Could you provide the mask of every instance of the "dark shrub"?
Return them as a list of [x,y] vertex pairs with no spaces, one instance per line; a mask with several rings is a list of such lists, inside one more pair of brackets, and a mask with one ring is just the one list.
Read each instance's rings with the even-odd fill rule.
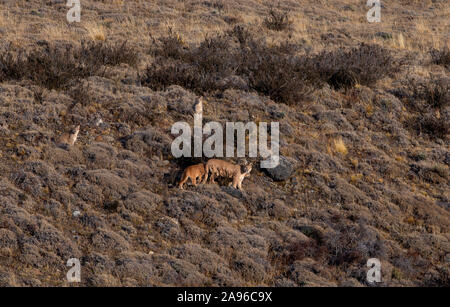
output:
[[335,87],[338,74],[349,83],[355,83],[355,78],[361,85],[372,86],[377,81],[387,76],[391,76],[400,70],[400,63],[395,61],[390,51],[378,45],[374,45],[362,43],[358,46],[348,51],[339,49],[329,52],[325,51],[315,57],[314,61],[316,70],[320,73],[322,80],[331,83],[329,84]]
[[237,25],[232,29],[234,30],[230,30],[226,33],[231,37],[235,37],[242,47],[243,44],[245,46],[252,36],[252,33],[245,28],[245,27],[241,25]]
[[147,67],[144,73],[141,77],[141,82],[145,85],[156,90],[162,90],[171,85],[179,85],[200,94],[218,90],[224,86],[219,85],[219,81],[230,75],[236,65],[234,58],[235,54],[233,50],[230,46],[230,41],[229,37],[220,35],[213,37],[206,37],[204,41],[197,47],[189,48],[185,46],[180,36],[175,34],[169,29],[169,35],[159,39],[159,43],[155,41],[155,46],[152,53],[157,57],[155,61]]
[[316,240],[312,239],[304,242],[298,242],[293,244],[289,247],[288,252],[285,259],[285,264],[290,265],[296,261],[301,260],[305,258],[311,258],[319,261],[327,255],[329,251],[325,247],[320,245],[321,243]]
[[282,31],[286,29],[291,25],[291,21],[289,20],[289,16],[288,12],[284,12],[272,8],[268,13],[268,15],[264,20],[263,22],[264,26],[271,30],[278,31]]
[[145,85],[155,90],[165,90],[165,88],[171,85],[178,85],[191,90],[199,94],[216,90],[218,89],[218,84],[211,74],[201,72],[197,67],[178,61],[167,61],[164,59],[160,59],[147,67],[140,81]]
[[52,46],[48,47],[44,50],[39,49],[33,50],[29,55],[22,52],[16,54],[12,51],[8,51],[6,54],[2,54],[0,57],[1,81],[10,80],[15,80],[28,79],[41,86],[44,86],[50,89],[56,89],[67,83],[70,79],[88,75],[90,71],[97,68],[86,66],[75,57],[73,48],[69,46],[60,48]]
[[446,118],[439,118],[434,114],[428,114],[426,115],[419,115],[415,121],[415,127],[419,133],[425,133],[431,136],[431,137],[445,139],[449,133],[449,122],[444,119]]
[[450,68],[450,49],[446,47],[440,50],[436,49],[431,50],[430,54],[431,54],[432,59],[432,63],[439,65],[445,66],[446,68]]
[[32,89],[34,101],[38,103],[42,104],[44,100],[45,90],[43,88],[39,87],[33,87]]
[[90,105],[93,101],[93,98],[89,84],[90,83],[80,81],[75,83],[73,87],[71,87],[68,91],[69,96],[73,99],[73,103],[71,104],[69,109],[72,109],[78,103],[84,106]]
[[58,89],[64,87],[70,80],[78,78],[83,78],[94,74],[99,69],[101,64],[90,61],[86,62],[86,58],[83,58],[81,50],[76,50],[76,48],[72,46],[60,47],[52,46],[42,50],[33,50],[27,57],[23,69],[23,78],[31,80],[35,83],[49,89]]
[[[156,53],[160,55],[146,70],[141,78],[143,84],[157,90],[161,90],[172,84],[180,85],[199,94],[206,92],[222,91],[228,88],[233,88],[233,83],[220,82],[235,75],[241,78],[247,83],[251,89],[268,96],[275,101],[290,104],[298,103],[312,90],[320,84],[319,75],[314,72],[311,58],[301,58],[295,55],[299,47],[289,42],[271,46],[263,41],[251,39],[246,29],[242,27],[236,27],[226,35],[218,35],[214,37],[208,37],[197,47],[187,48],[177,43],[171,44],[175,49],[168,53],[162,53],[157,46]],[[171,41],[175,38],[166,38],[159,41]],[[238,44],[229,38],[236,38]]]
[[345,224],[348,222],[343,220],[341,216],[333,217],[333,218],[336,231],[328,233],[324,241],[330,254],[327,255],[329,264],[339,266],[356,262],[360,262],[372,257],[383,258],[385,253],[385,248],[383,243],[374,232],[367,227],[363,222],[355,225]]
[[341,88],[348,89],[353,87],[358,83],[356,75],[350,70],[340,69],[332,75],[328,80],[328,84],[336,90],[343,89]]
[[64,46],[46,45],[46,47],[32,50],[28,55],[23,52],[15,53],[12,50],[0,55],[0,81],[28,79],[37,85],[45,87],[49,89],[59,89],[67,86],[71,80],[88,77],[97,74],[103,65],[117,65],[123,63],[133,65],[137,65],[137,53],[124,43],[112,44],[101,42],[82,42],[81,46]]
[[24,62],[23,57],[23,53],[15,54],[11,51],[0,54],[0,82],[3,82],[7,80],[17,80],[22,78],[23,74],[23,64]]
[[224,77],[231,74],[236,68],[238,64],[236,57],[236,49],[232,47],[228,36],[218,35],[214,37],[206,37],[199,47],[191,52],[189,57],[192,64],[196,65],[203,73],[216,73]]
[[252,41],[246,49],[242,50],[241,59],[241,63],[238,70],[239,74],[245,76],[249,81],[250,87],[258,92],[268,96],[275,101],[290,104],[294,104],[299,102],[315,88],[318,86],[318,76],[313,72],[311,62],[306,58],[300,58],[290,53],[292,45],[286,44],[279,46],[269,46],[258,41]]
[[[446,106],[450,100],[449,82],[447,79],[435,77],[432,77],[431,79],[420,82],[414,79],[408,80],[408,85],[409,89],[412,93],[412,97],[415,108],[421,111],[426,111],[429,107],[438,108],[442,108]],[[420,104],[423,100],[427,104]]]
[[174,33],[172,29],[173,28],[169,28],[168,34],[169,35],[159,38],[157,42],[154,38],[153,41],[153,47],[152,52],[155,56],[159,56],[167,58],[182,59],[185,54],[187,49],[180,35]]
[[78,57],[88,64],[101,65],[108,65],[115,66],[121,64],[127,64],[134,67],[138,64],[138,55],[137,51],[127,44],[127,41],[122,42],[110,43],[100,41],[97,42],[82,42]]

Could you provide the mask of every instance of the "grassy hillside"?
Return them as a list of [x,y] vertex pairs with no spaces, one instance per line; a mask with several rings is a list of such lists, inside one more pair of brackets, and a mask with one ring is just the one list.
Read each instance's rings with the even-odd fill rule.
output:
[[[416,0],[382,1],[381,23],[367,23],[365,1],[280,1],[274,6],[260,0],[160,1],[82,0],[81,23],[67,23],[65,0],[0,1],[0,286],[68,286],[66,260],[79,257],[82,267],[82,286],[366,286],[367,259],[376,257],[382,261],[382,286],[449,286],[450,241],[449,134],[450,8],[445,0]],[[184,167],[207,159],[175,159],[171,154],[171,126],[180,120],[193,124],[192,106],[197,97],[204,97],[204,121],[280,122],[281,166],[271,173],[260,168],[258,158],[246,159],[255,163],[251,176],[243,181],[244,191],[234,190],[223,181],[179,190],[176,184]],[[73,147],[56,146],[58,136],[78,123],[81,127],[79,139]]]

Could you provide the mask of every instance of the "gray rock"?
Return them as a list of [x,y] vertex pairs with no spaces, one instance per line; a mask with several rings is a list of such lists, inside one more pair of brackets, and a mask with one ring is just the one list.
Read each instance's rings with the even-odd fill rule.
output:
[[277,167],[270,169],[264,169],[267,175],[275,181],[282,181],[286,180],[291,176],[294,171],[294,165],[286,158],[280,155],[279,165]]

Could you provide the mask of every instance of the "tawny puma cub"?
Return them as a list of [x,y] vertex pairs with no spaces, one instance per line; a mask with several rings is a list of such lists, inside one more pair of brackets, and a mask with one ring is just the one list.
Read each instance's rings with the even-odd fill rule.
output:
[[179,183],[179,188],[183,190],[183,186],[187,181],[190,178],[193,185],[197,187],[197,178],[199,178],[200,183],[205,175],[205,167],[203,163],[199,164],[190,166],[185,169],[182,175],[182,177]]
[[58,144],[68,145],[69,146],[73,146],[77,140],[80,129],[80,125],[79,125],[72,129],[68,132],[61,135],[58,140]]
[[249,176],[252,169],[252,164],[247,164],[242,166],[233,164],[226,161],[215,159],[211,159],[206,163],[205,170],[206,174],[203,183],[207,183],[209,173],[211,173],[210,179],[213,184],[215,176],[230,178],[233,180],[231,184],[233,187],[242,190],[242,182],[244,178]]

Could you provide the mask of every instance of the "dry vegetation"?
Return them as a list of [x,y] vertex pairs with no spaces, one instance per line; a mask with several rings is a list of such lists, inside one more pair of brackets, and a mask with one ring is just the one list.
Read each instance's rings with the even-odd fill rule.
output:
[[[274,7],[257,0],[161,1],[82,1],[82,23],[67,24],[65,1],[0,1],[0,285],[52,286],[66,285],[67,259],[74,257],[81,259],[83,286],[158,285],[269,286],[366,286],[366,259],[376,257],[382,261],[382,286],[449,286],[450,261],[449,116],[449,8],[446,1],[405,1],[384,4],[381,24],[367,24],[365,1],[280,1]],[[183,168],[202,159],[175,159],[170,155],[171,125],[178,121],[194,122],[190,110],[197,96],[205,97],[204,116],[207,121],[281,122],[281,166],[268,172],[257,167],[244,182],[244,193],[222,185],[201,185],[180,190],[175,186]],[[71,149],[55,146],[55,138],[69,126],[81,124],[79,140]]]

